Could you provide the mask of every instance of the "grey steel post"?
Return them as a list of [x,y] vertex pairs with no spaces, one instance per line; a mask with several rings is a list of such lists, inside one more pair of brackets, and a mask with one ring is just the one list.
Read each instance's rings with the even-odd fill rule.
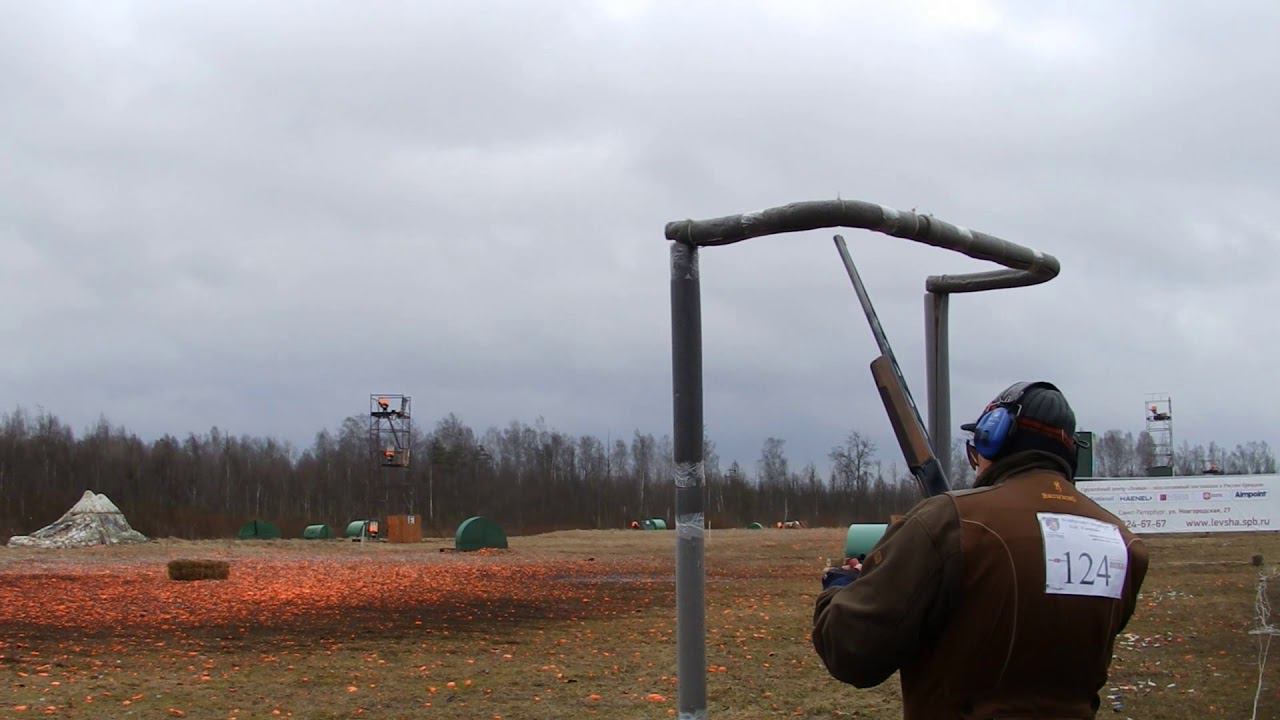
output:
[[928,432],[935,454],[947,477],[952,477],[951,424],[949,370],[949,330],[948,326],[949,294],[940,292],[928,292],[925,297],[925,352],[926,356]]
[[671,246],[671,289],[675,489],[678,720],[701,720],[706,719],[705,594],[703,484],[703,409],[700,294],[697,246],[676,241]]
[[[679,220],[666,223],[664,237],[675,242],[671,250],[675,472],[677,528],[677,642],[680,720],[700,720],[706,717],[705,629],[703,543],[701,339],[697,247],[727,245],[762,236],[832,227],[863,228],[961,253],[972,258],[999,263],[1004,269],[953,276],[928,276],[925,290],[940,295],[1029,286],[1056,278],[1060,268],[1057,258],[988,234],[956,226],[929,215],[896,210],[876,203],[838,199],[828,201],[800,202],[758,211],[702,220]],[[934,436],[947,439],[947,448],[936,457],[950,458],[948,410],[934,415],[945,427]],[[941,355],[938,367],[946,371],[945,331],[937,346]],[[947,397],[947,376],[943,373],[941,386],[930,397]],[[945,323],[945,303],[939,315]]]

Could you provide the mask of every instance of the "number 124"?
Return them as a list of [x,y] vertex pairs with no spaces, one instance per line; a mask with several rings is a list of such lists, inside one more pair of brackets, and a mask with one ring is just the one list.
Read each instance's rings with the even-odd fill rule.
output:
[[1108,558],[1105,554],[1095,563],[1094,559],[1088,552],[1081,552],[1077,554],[1077,562],[1084,565],[1084,571],[1078,580],[1073,580],[1072,558],[1070,551],[1064,554],[1067,565],[1066,584],[1094,585],[1099,578],[1104,579],[1104,585],[1109,587],[1109,582],[1111,577]]

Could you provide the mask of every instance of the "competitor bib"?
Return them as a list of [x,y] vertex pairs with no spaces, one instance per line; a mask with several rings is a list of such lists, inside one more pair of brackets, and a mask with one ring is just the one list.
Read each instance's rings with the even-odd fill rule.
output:
[[1037,513],[1043,540],[1045,560],[1045,594],[1057,594],[1121,598],[1127,567],[1127,549],[1116,525],[1075,515],[1051,513]]

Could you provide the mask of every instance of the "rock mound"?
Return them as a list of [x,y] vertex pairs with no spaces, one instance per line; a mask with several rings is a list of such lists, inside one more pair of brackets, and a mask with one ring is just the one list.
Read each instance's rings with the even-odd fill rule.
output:
[[79,501],[55,522],[27,536],[13,536],[8,542],[9,547],[30,547],[63,548],[127,543],[146,542],[146,537],[132,529],[122,512],[105,495],[86,491]]

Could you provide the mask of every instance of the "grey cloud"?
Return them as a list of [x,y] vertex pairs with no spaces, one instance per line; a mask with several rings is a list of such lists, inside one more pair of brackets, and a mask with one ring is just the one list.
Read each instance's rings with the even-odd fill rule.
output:
[[[7,404],[42,405],[79,425],[104,414],[148,435],[219,427],[308,443],[313,432],[361,409],[369,391],[412,392],[421,418],[454,411],[478,427],[543,416],[555,428],[615,436],[670,428],[667,260],[662,223],[839,195],[923,211],[1053,253],[1063,261],[1062,277],[1042,287],[953,298],[952,350],[956,423],[1014,378],[1042,376],[1060,383],[1089,427],[1139,429],[1145,392],[1173,393],[1180,440],[1266,440],[1280,418],[1266,381],[1275,347],[1263,310],[1275,300],[1276,241],[1264,214],[1276,190],[1275,111],[1274,8],[1072,6],[1069,14],[1017,4],[909,4],[889,9],[842,3],[764,3],[727,12],[715,5],[545,3],[421,4],[91,4],[9,7],[0,30],[0,90],[15,100],[0,118],[0,298],[6,347],[0,391]],[[892,439],[865,368],[875,350],[826,233],[807,233],[703,251],[707,421],[724,457],[752,462],[765,435],[784,437],[794,461],[817,460],[850,428],[868,430],[892,459]],[[871,233],[846,232],[913,387],[923,395],[921,295],[926,274],[980,269],[980,263]]]

